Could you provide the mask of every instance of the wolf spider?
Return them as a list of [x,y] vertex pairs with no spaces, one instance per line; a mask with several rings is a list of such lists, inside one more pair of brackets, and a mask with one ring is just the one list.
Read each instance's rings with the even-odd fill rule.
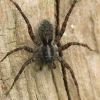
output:
[[35,49],[25,46],[22,46],[15,49],[7,53],[4,58],[0,61],[1,62],[9,55],[19,50],[22,50],[23,49],[27,51],[27,52],[34,53],[34,56],[33,56],[23,64],[20,70],[14,80],[8,92],[7,91],[7,96],[13,87],[15,83],[16,82],[23,71],[25,67],[26,66],[31,63],[38,59],[39,60],[41,61],[42,65],[40,66],[40,70],[42,70],[44,62],[45,63],[50,63],[52,64],[52,68],[56,68],[56,66],[54,62],[56,60],[57,60],[61,63],[62,67],[66,67],[69,70],[72,77],[75,85],[77,89],[78,94],[79,96],[79,89],[78,84],[73,71],[72,69],[66,61],[65,63],[65,61],[62,57],[62,51],[69,48],[70,46],[75,45],[82,46],[87,48],[92,51],[96,51],[94,50],[93,50],[86,44],[75,42],[70,42],[64,45],[58,45],[60,44],[60,40],[64,33],[66,28],[67,22],[72,11],[77,1],[78,0],[73,0],[73,2],[67,14],[66,15],[60,31],[55,38],[53,42],[53,37],[54,29],[52,23],[51,23],[47,20],[46,19],[42,21],[39,27],[38,31],[40,38],[42,42],[39,42],[36,38],[33,32],[32,27],[28,19],[22,11],[18,4],[12,0],[10,0],[15,6],[19,11],[25,21],[27,25],[29,34],[32,40],[37,46],[37,48]]

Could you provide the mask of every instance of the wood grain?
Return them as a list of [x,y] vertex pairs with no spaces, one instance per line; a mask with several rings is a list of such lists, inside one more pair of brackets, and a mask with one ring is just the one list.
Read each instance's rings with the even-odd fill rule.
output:
[[[72,78],[68,70],[66,69],[67,82],[68,90],[65,90],[65,84],[64,86],[62,67],[61,69],[60,63],[56,62],[57,68],[55,69],[51,69],[50,66],[44,65],[43,69],[41,72],[39,69],[39,62],[37,62],[33,63],[26,67],[24,71],[19,79],[11,91],[9,96],[5,98],[4,94],[10,87],[16,75],[25,61],[33,55],[26,52],[26,51],[22,50],[7,57],[0,65],[0,100],[79,100],[78,98],[77,91]],[[85,1],[83,0],[79,0],[76,5],[69,19],[65,34],[64,35],[61,40],[61,43],[64,44],[68,42],[72,42],[74,41],[88,44],[91,48],[100,51],[100,16],[99,10],[100,8],[100,1],[94,0],[89,0]],[[81,96],[81,100],[99,100],[100,98],[100,63],[100,54],[95,52],[89,51],[88,49],[81,47],[77,46],[73,46],[63,52],[63,57],[68,64],[70,65],[74,72],[79,85],[80,94]],[[0,3],[0,59],[2,59],[7,52],[18,47],[23,45],[35,48],[35,44],[32,41],[28,33],[27,26],[22,17],[18,11],[12,3],[8,0],[1,0]],[[25,14],[28,18],[32,26],[34,32],[37,38],[39,39],[38,34],[38,28],[39,24],[43,19],[47,19],[51,22],[52,22],[55,28],[56,18],[56,4],[55,0],[15,0],[13,1],[17,2]],[[59,8],[58,8],[60,13],[59,14],[60,27],[68,10],[71,6],[72,0],[61,0],[60,3]]]

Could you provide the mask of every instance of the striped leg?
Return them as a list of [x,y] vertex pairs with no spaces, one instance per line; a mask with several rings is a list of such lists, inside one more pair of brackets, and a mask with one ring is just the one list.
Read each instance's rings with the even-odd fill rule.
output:
[[[80,98],[79,90],[78,84],[76,79],[75,76],[75,75],[71,67],[60,57],[58,57],[58,61],[61,62],[62,67],[65,67],[69,70],[74,82],[75,86],[76,86],[79,98]],[[80,100],[81,100],[82,99],[80,99]]]
[[[63,55],[62,50],[59,50],[59,56],[62,57]],[[61,46],[61,43],[59,41],[57,45],[60,49]]]
[[59,46],[59,51],[62,51],[69,48],[71,45],[76,45],[85,47],[90,50],[92,51],[96,51],[97,50],[93,50],[86,44],[75,42],[70,42],[66,44],[60,47]]
[[71,7],[68,12],[65,18],[61,28],[60,33],[56,36],[55,41],[58,43],[63,35],[64,31],[65,33],[65,27],[66,29],[67,22],[72,11],[77,1],[78,0],[74,0],[71,6]]
[[13,87],[15,83],[18,79],[21,74],[27,65],[33,62],[37,57],[36,56],[31,58],[23,64],[20,70],[14,80],[9,90],[6,95],[7,96]]
[[24,19],[27,25],[29,34],[33,42],[37,44],[38,45],[39,44],[33,32],[32,27],[28,19],[22,11],[18,4],[12,0],[10,0],[16,7],[17,8]]
[[34,53],[36,51],[34,49],[24,46],[17,48],[7,53],[5,56],[0,62],[2,62],[6,57],[15,52],[23,49],[29,52]]
[[80,98],[79,89],[78,84],[76,78],[72,69],[67,63],[63,62],[61,62],[61,64],[62,66],[67,68],[69,70],[72,77],[74,81],[75,86],[76,86],[79,98]]

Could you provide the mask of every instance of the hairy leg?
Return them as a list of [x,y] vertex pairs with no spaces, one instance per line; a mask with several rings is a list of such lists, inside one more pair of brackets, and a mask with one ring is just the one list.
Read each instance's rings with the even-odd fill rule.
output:
[[65,31],[68,20],[71,13],[77,1],[78,0],[74,0],[71,6],[71,7],[68,12],[65,18],[61,28],[60,33],[56,36],[55,40],[58,44],[60,40],[63,35],[63,34]]
[[[76,86],[79,98],[80,98],[79,90],[78,84],[74,73],[72,69],[68,64],[69,63],[67,63],[62,59],[64,58],[58,57],[57,58],[60,63],[61,63],[62,67],[65,67],[69,70],[74,82],[75,86]],[[80,99],[80,100],[81,100],[82,99]]]
[[86,47],[88,49],[92,51],[96,51],[97,50],[92,50],[87,44],[75,42],[70,42],[66,44],[60,47],[59,46],[59,51],[62,51],[69,48],[70,46],[75,45]]
[[2,62],[6,57],[15,52],[23,49],[29,52],[34,53],[35,51],[35,50],[26,46],[22,46],[22,47],[17,48],[7,53],[5,56],[0,62]]
[[[65,31],[69,17],[77,1],[78,0],[74,0],[65,18],[60,31],[57,35],[55,39],[55,43],[56,42],[58,47],[62,46],[61,45],[60,40],[63,35],[63,34]],[[59,51],[59,56],[62,57],[63,55],[62,51]]]
[[27,25],[29,34],[33,42],[38,45],[39,43],[36,38],[33,32],[32,27],[28,19],[22,11],[18,4],[12,0],[10,0],[16,7],[17,8],[24,19]]
[[9,90],[6,95],[7,96],[13,87],[15,83],[18,79],[21,74],[27,65],[33,62],[37,57],[36,55],[35,57],[33,57],[26,61],[22,66],[20,70],[14,80]]

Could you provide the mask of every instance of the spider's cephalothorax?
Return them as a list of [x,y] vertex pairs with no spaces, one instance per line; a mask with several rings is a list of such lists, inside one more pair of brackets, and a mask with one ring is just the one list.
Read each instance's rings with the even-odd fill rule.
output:
[[79,93],[79,89],[78,84],[73,71],[72,69],[67,62],[66,63],[62,57],[57,54],[60,53],[64,50],[69,48],[72,45],[76,45],[85,47],[92,51],[96,51],[94,50],[93,50],[86,44],[75,42],[70,42],[57,48],[55,48],[56,46],[59,42],[65,31],[65,30],[67,23],[67,22],[72,11],[77,1],[78,0],[73,0],[73,2],[65,18],[60,31],[55,38],[54,43],[52,43],[54,30],[53,25],[47,20],[43,20],[40,25],[39,30],[38,30],[40,38],[42,42],[41,44],[36,38],[33,32],[32,27],[28,19],[22,11],[18,4],[12,0],[10,0],[16,7],[17,8],[24,19],[28,27],[28,31],[30,36],[32,40],[37,46],[37,48],[35,49],[25,46],[22,46],[15,49],[7,53],[6,55],[0,62],[2,62],[6,57],[14,52],[19,51],[17,50],[21,50],[23,49],[29,52],[34,53],[34,56],[33,56],[23,64],[20,70],[15,78],[13,83],[10,88],[7,94],[8,95],[10,91],[21,74],[26,66],[34,61],[38,59],[40,60],[42,64],[40,65],[40,69],[41,71],[43,67],[43,63],[46,62],[47,62],[51,63],[53,68],[56,68],[56,66],[54,62],[56,60],[57,60],[61,63],[62,67],[66,67],[70,72],[76,86],[79,97],[80,97]]
[[41,49],[42,49],[42,53],[44,60],[44,62],[48,62],[47,63],[51,62],[52,64],[54,55],[54,49],[52,45],[51,44],[47,45],[49,44],[45,45],[43,45]]

